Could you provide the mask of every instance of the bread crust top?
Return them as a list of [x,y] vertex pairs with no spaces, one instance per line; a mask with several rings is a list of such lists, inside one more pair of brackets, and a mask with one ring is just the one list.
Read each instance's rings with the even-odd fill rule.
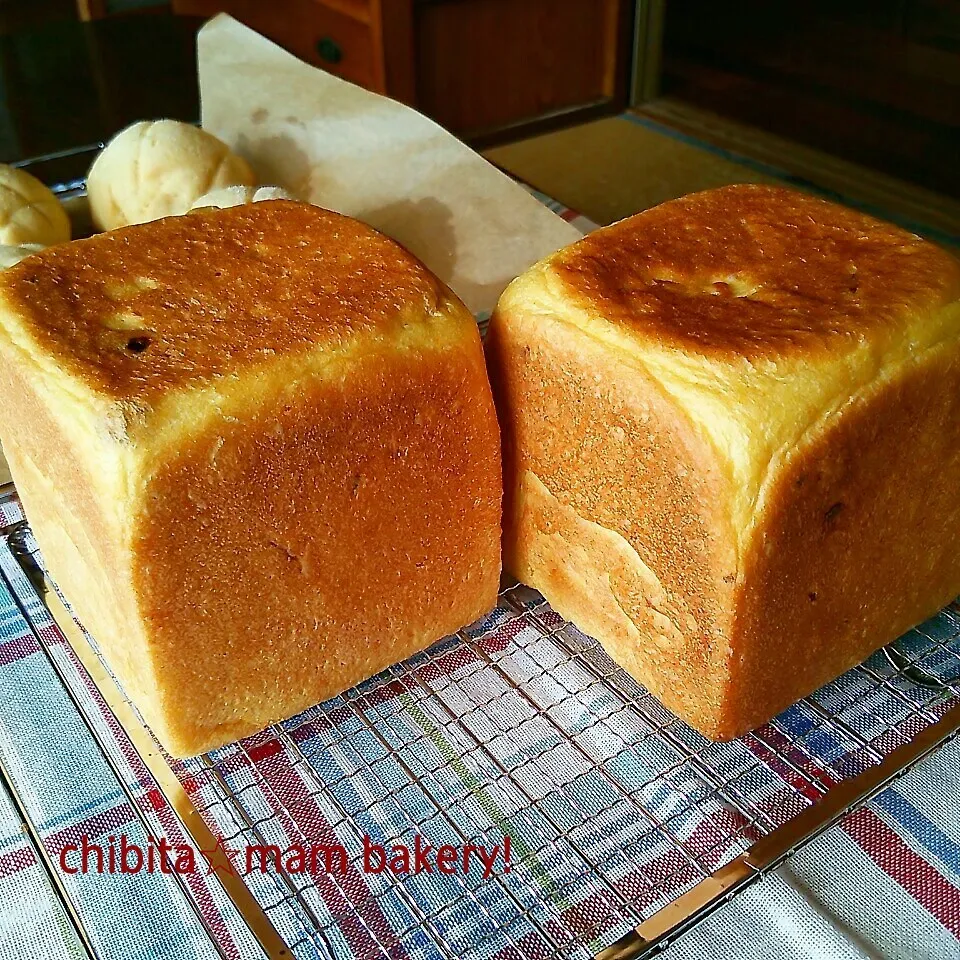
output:
[[498,306],[499,315],[528,317],[533,324],[551,318],[572,325],[658,383],[716,454],[718,467],[728,479],[726,507],[740,558],[746,553],[768,490],[784,457],[805,437],[824,429],[853,399],[905,374],[928,352],[960,341],[960,264],[953,256],[919,237],[856,212],[783,188],[738,184],[673,200],[599,231],[540,262],[506,288]]
[[278,200],[224,209],[211,208],[106,233],[34,255],[0,275],[0,293],[28,351],[70,373],[95,394],[142,409],[152,407],[159,397],[179,389],[201,387],[227,376],[234,378],[277,357],[311,353],[324,346],[341,346],[358,334],[385,335],[450,310],[458,301],[420,261],[394,241],[358,221],[306,203]]
[[783,187],[742,184],[702,192],[667,202],[589,236],[548,259],[549,271],[586,310],[615,324],[633,338],[722,361],[727,357],[752,360],[797,358],[836,350],[844,341],[875,340],[902,325],[905,314],[931,313],[960,298],[960,263],[949,253],[913,234],[869,216]]

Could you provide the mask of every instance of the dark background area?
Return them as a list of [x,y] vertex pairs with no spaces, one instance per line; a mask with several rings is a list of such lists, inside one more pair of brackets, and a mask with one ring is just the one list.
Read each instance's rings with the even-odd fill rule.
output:
[[[801,4],[753,0],[665,0],[661,93],[954,197],[960,197],[960,0],[810,0]],[[476,145],[514,139],[624,109],[633,35],[632,0],[410,0],[405,20],[371,21],[372,0],[176,0],[174,8],[208,14],[227,8],[311,62],[409,102]],[[7,162],[102,140],[134,120],[167,116],[187,120],[199,119],[195,69],[195,32],[203,18],[173,14],[149,0],[0,0],[0,159]],[[333,63],[321,53],[332,39],[339,58]],[[387,68],[367,73],[382,53]],[[78,20],[85,5],[92,22]]]
[[712,0],[667,0],[662,92],[936,190],[960,197],[960,0],[813,0],[791,4],[758,0],[719,3]]
[[193,121],[199,118],[194,35],[201,20],[164,13],[137,14],[79,23],[75,3],[61,0],[35,0],[30,4],[0,2],[0,159],[9,162],[71,147],[87,145],[109,137],[129,123],[144,118],[169,117]]

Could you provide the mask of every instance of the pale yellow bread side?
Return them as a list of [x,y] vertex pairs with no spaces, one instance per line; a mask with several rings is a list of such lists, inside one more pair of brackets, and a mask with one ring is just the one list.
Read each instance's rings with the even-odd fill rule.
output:
[[333,695],[462,626],[493,605],[498,584],[501,487],[498,432],[475,321],[451,292],[401,247],[362,224],[306,204],[272,201],[163,220],[98,236],[30,259],[0,277],[0,433],[21,495],[51,569],[142,713],[169,751],[184,756],[222,744]]
[[[949,254],[893,226],[788,190],[744,185],[691,195],[597,232],[537,265],[506,289],[492,321],[489,355],[504,431],[506,491],[506,562],[562,610],[597,635],[619,660],[685,718],[712,736],[736,736],[856,662],[960,592],[960,562],[952,547],[958,536],[957,409],[951,393],[960,341],[960,267]],[[559,584],[575,547],[599,579],[592,590]],[[896,525],[879,514],[899,498],[916,509]],[[903,411],[922,404],[925,418],[917,425]],[[785,532],[803,504],[806,525]],[[593,524],[621,539],[601,545],[600,534]],[[624,573],[628,547],[634,555],[630,576]]]

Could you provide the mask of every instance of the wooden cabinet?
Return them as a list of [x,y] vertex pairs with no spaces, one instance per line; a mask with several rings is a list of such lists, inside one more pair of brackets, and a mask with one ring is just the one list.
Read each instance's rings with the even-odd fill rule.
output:
[[712,0],[676,0],[665,5],[663,92],[705,109],[955,197],[960,197],[960,7],[958,0],[876,0],[842,3],[831,0],[810,0],[801,4],[778,4],[763,0],[743,0],[735,4],[719,4]]
[[360,85],[382,92],[386,89],[383,49],[379,42],[380,28],[375,19],[381,5],[379,0],[270,0],[173,0],[172,6],[175,13],[204,16],[226,11],[306,61],[322,67]]
[[561,122],[572,114],[582,117],[623,108],[627,97],[633,0],[270,0],[173,0],[174,12],[206,16],[226,11],[304,59],[354,82],[412,104],[458,134],[484,142]]

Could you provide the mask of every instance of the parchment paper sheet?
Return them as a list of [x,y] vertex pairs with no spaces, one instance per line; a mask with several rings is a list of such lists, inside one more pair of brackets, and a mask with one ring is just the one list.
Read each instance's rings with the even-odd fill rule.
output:
[[262,182],[281,185],[313,203],[362,219],[403,243],[451,287],[475,313],[491,311],[506,284],[538,259],[579,238],[580,233],[464,144],[415,110],[311,67],[225,14],[204,25],[197,38],[202,125],[250,160]]

